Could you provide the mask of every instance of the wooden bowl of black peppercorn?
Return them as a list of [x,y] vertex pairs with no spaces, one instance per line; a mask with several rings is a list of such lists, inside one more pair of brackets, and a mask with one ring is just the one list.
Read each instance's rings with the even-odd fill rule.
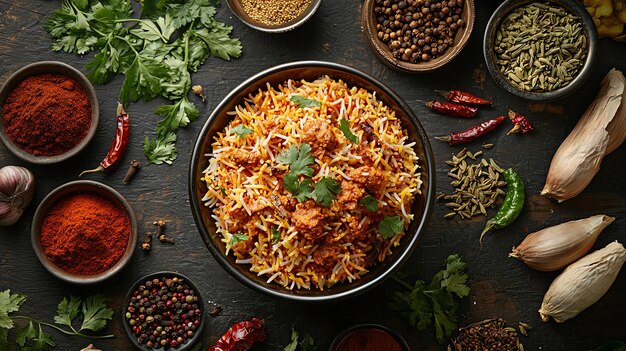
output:
[[371,48],[377,58],[390,67],[403,72],[412,73],[425,73],[433,71],[448,63],[461,52],[469,39],[474,25],[475,12],[473,0],[365,0],[362,7],[361,20],[361,26]]

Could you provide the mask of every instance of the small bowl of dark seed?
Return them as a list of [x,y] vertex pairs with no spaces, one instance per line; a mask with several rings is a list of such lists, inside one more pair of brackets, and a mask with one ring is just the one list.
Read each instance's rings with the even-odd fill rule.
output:
[[424,73],[433,71],[445,65],[460,53],[468,41],[474,25],[475,12],[473,0],[365,0],[362,7],[361,20],[361,27],[375,55],[384,63],[397,70],[410,73]]
[[205,310],[203,300],[197,287],[184,275],[174,272],[158,272],[139,279],[129,290],[121,315],[125,332],[135,347],[141,350],[168,350],[177,351],[190,350],[199,339],[205,323]]
[[590,75],[596,58],[597,48],[597,31],[592,19],[581,2],[574,0],[507,0],[501,4],[493,14],[487,26],[484,37],[483,50],[488,70],[494,79],[504,90],[525,99],[539,101],[552,101],[565,97],[580,87]]

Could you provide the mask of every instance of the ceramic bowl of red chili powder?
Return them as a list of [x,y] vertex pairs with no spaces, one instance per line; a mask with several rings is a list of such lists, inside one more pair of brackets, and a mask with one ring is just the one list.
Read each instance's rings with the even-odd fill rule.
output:
[[84,149],[95,134],[99,118],[99,111],[95,90],[87,78],[78,70],[66,64],[55,61],[43,61],[30,64],[18,70],[9,77],[0,90],[0,139],[9,150],[18,157],[29,162],[39,164],[48,164],[60,162],[74,156]]
[[134,213],[127,201],[116,190],[99,182],[83,180],[66,183],[55,189],[47,195],[36,210],[31,229],[31,239],[33,248],[39,260],[48,271],[60,279],[76,284],[88,284],[100,282],[116,274],[128,264],[137,246],[137,225]]

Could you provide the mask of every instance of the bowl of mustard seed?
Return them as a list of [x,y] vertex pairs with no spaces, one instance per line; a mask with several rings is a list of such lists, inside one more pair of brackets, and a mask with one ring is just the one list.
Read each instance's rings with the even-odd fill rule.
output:
[[228,0],[227,3],[232,12],[245,24],[256,30],[271,33],[277,33],[289,31],[301,25],[314,15],[322,0]]

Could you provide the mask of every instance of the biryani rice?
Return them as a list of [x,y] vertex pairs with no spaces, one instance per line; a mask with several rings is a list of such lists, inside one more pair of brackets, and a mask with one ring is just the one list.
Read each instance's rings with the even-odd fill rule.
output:
[[[377,99],[374,93],[323,76],[313,82],[289,80],[275,88],[267,84],[266,89],[251,95],[231,113],[233,120],[215,138],[203,178],[208,189],[202,201],[212,209],[217,231],[226,247],[226,256],[232,251],[238,264],[250,265],[250,270],[285,288],[323,289],[342,282],[350,282],[367,273],[369,267],[383,261],[399,243],[405,231],[385,240],[377,231],[378,223],[386,216],[401,216],[405,230],[414,216],[411,212],[413,200],[420,194],[421,182],[417,156],[407,135],[394,111]],[[290,168],[275,159],[291,146],[306,144],[312,146],[311,155],[315,157],[313,182],[329,176],[341,183],[342,189],[329,208],[322,207],[312,199],[299,203],[283,186],[283,177]],[[372,212],[355,202],[368,194],[377,199],[378,211]],[[355,143],[347,139],[339,127],[340,119],[346,119],[359,142]],[[291,101],[295,95],[318,101],[322,105],[302,108]],[[250,128],[251,132],[245,136],[236,133],[234,128],[240,125]]]

